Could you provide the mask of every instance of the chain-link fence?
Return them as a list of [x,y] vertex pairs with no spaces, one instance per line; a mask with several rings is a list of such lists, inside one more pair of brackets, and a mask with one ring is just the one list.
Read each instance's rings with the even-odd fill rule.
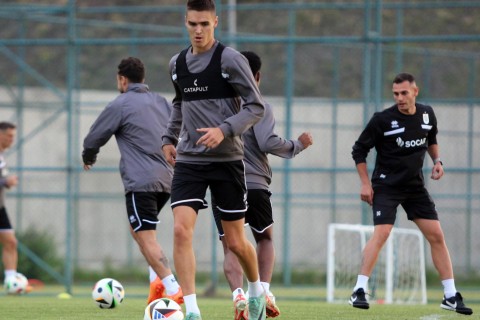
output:
[[[316,140],[313,146],[291,161],[270,157],[275,172],[272,184],[278,271],[282,271],[284,283],[291,284],[291,272],[306,270],[322,274],[326,269],[327,227],[330,222],[370,224],[370,210],[359,201],[359,181],[350,154],[352,146],[366,122],[374,112],[392,104],[390,83],[397,72],[406,71],[416,74],[421,92],[418,101],[434,105],[439,125],[439,144],[447,175],[438,182],[427,182],[437,206],[457,272],[469,272],[480,268],[480,239],[474,236],[474,229],[480,219],[480,108],[480,25],[480,3],[476,1],[449,1],[433,2],[364,0],[341,3],[281,1],[277,3],[217,1],[220,23],[216,33],[218,39],[241,50],[257,51],[263,60],[261,90],[274,109],[277,120],[277,133],[287,138],[296,138],[302,131],[310,131]],[[31,226],[52,233],[67,262],[63,281],[71,284],[73,267],[98,269],[107,264],[146,266],[128,231],[122,186],[118,171],[119,154],[113,139],[101,150],[97,164],[91,172],[82,172],[80,152],[83,138],[99,112],[114,96],[116,67],[123,56],[141,57],[147,68],[147,82],[152,89],[171,99],[173,92],[167,69],[169,58],[189,44],[184,25],[184,1],[172,1],[163,5],[139,6],[126,1],[115,1],[116,5],[99,6],[92,1],[72,2],[41,1],[31,4],[19,1],[2,3],[0,10],[1,31],[0,44],[0,119],[18,123],[18,141],[6,157],[10,167],[20,178],[19,187],[8,192],[8,209],[18,231]],[[198,220],[195,245],[199,270],[220,270],[223,257],[209,210],[203,210]],[[170,257],[172,248],[172,215],[169,207],[161,211],[158,237]],[[400,212],[398,226],[413,227]],[[427,162],[425,169],[427,173],[432,163]]]

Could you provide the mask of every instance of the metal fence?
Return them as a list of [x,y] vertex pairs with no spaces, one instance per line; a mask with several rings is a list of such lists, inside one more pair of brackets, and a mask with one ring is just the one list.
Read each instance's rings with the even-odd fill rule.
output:
[[[291,272],[307,270],[322,274],[326,271],[327,225],[332,222],[370,224],[370,211],[359,200],[359,182],[350,154],[353,143],[373,112],[391,104],[390,83],[395,74],[404,70],[416,74],[421,91],[419,101],[434,105],[439,123],[439,141],[446,172],[445,179],[428,185],[436,202],[457,273],[472,272],[480,267],[480,239],[474,236],[474,226],[480,222],[480,78],[480,30],[477,22],[480,15],[480,1],[399,1],[359,0],[348,2],[284,1],[268,3],[248,1],[216,1],[220,23],[216,33],[218,39],[241,50],[253,50],[261,55],[264,61],[261,90],[275,109],[278,134],[293,139],[305,130],[312,132],[316,143],[294,160],[270,159],[275,171],[272,184],[277,254],[277,270],[282,272],[284,284],[292,284]],[[167,69],[169,59],[189,43],[184,26],[184,1],[172,1],[156,6],[130,5],[130,1],[118,1],[116,6],[99,6],[92,1],[69,1],[60,2],[38,1],[34,4],[18,1],[3,2],[0,6],[0,86],[0,119],[18,123],[18,140],[6,159],[20,179],[20,186],[8,193],[8,207],[18,231],[30,226],[53,233],[66,262],[65,271],[56,277],[70,290],[74,268],[101,268],[108,260],[120,265],[147,266],[129,236],[124,204],[123,190],[117,168],[119,153],[111,140],[101,151],[97,165],[92,172],[82,172],[80,155],[83,137],[102,108],[114,97],[116,67],[121,58],[130,55],[141,57],[147,67],[147,82],[150,87],[171,99],[172,91]],[[221,268],[222,255],[209,210],[205,210],[198,221],[195,247],[200,269],[216,272]],[[172,211],[166,207],[161,213],[158,238],[172,256]],[[412,227],[403,214],[399,214],[398,226]]]

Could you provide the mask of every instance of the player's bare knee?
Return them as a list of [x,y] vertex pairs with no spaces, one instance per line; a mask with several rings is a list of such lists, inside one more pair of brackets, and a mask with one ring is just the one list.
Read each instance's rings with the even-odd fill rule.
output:
[[179,225],[175,225],[174,228],[174,240],[176,244],[188,243],[192,243],[191,242],[193,238],[193,231],[185,228],[183,226]]
[[13,232],[8,235],[8,236],[4,238],[4,245],[13,248],[17,248],[18,241]]

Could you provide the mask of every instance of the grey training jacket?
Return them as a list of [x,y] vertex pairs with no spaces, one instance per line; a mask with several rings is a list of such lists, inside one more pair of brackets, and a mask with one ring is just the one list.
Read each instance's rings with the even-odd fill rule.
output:
[[[190,101],[182,101],[182,97],[177,94],[173,101],[173,109],[166,133],[162,136],[163,144],[174,144],[177,149],[176,161],[181,162],[199,163],[206,162],[223,162],[239,160],[243,160],[243,143],[240,135],[262,118],[264,111],[264,103],[252,74],[247,60],[242,54],[227,46],[221,55],[221,69],[224,76],[241,98],[215,99],[210,99]],[[218,147],[209,149],[202,145],[195,145],[201,135],[195,129],[202,128],[211,128],[218,126],[226,137]],[[186,56],[188,70],[192,73],[199,73],[207,67],[216,48],[218,41],[211,49],[203,53],[193,55],[190,49]],[[175,65],[178,54],[170,60],[170,76],[176,74]],[[176,93],[180,90],[176,80],[172,78]]]
[[141,192],[166,192],[170,193],[173,170],[164,157],[161,139],[171,113],[171,106],[165,98],[155,93],[150,92],[147,84],[135,83],[129,85],[127,92],[120,95],[105,108],[93,124],[84,140],[84,153],[95,154],[99,153],[99,148],[106,144],[113,134],[115,135],[121,156],[119,167],[124,186],[126,192],[132,191]]
[[247,189],[268,189],[271,182],[272,172],[267,155],[272,154],[284,158],[290,159],[294,157],[299,153],[304,150],[303,144],[298,140],[287,140],[279,136],[274,132],[275,126],[275,119],[271,105],[266,102],[264,117],[252,127],[243,134],[243,138],[245,146],[245,156],[244,160],[247,185]]

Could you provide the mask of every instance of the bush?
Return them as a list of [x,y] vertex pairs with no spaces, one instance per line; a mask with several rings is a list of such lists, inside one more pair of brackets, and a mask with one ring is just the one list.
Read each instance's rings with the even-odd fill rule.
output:
[[[64,260],[58,256],[55,242],[53,236],[46,231],[37,230],[32,227],[30,227],[22,232],[17,233],[17,240],[20,242],[58,273],[63,273]],[[55,279],[51,275],[42,268],[41,268],[23,252],[19,249],[18,258],[18,271],[24,274],[28,278],[38,279],[44,282],[51,282]]]

